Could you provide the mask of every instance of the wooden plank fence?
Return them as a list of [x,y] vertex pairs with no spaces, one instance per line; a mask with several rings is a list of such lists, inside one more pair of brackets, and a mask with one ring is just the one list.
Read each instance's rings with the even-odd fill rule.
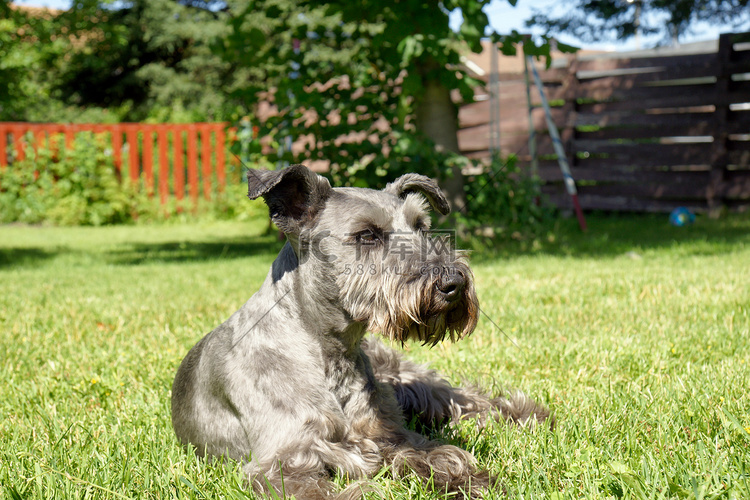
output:
[[[572,174],[578,184],[582,208],[615,211],[668,211],[678,206],[685,206],[700,212],[715,212],[725,207],[734,210],[750,210],[750,33],[721,35],[717,50],[694,54],[589,57],[570,58],[561,66],[542,72],[546,93],[554,104],[553,115],[564,142]],[[516,153],[525,168],[530,164],[525,86],[522,74],[501,74],[499,95],[501,153]],[[560,207],[570,207],[541,109],[533,109],[532,118],[538,139],[539,175],[544,182],[543,191]],[[462,152],[475,157],[487,157],[490,142],[489,100],[461,107],[459,141]],[[539,106],[538,92],[532,88],[535,106]]]
[[52,144],[51,139],[55,136],[64,136],[64,147],[72,148],[76,134],[87,132],[104,135],[111,145],[114,163],[120,177],[135,182],[142,180],[149,194],[157,192],[163,205],[171,195],[182,201],[187,195],[196,203],[201,195],[207,200],[211,199],[213,191],[222,191],[226,184],[226,151],[229,133],[229,141],[233,141],[233,135],[225,123],[155,124],[130,123],[110,124],[76,124],[0,122],[0,170],[7,168],[14,161],[21,161],[35,149]]

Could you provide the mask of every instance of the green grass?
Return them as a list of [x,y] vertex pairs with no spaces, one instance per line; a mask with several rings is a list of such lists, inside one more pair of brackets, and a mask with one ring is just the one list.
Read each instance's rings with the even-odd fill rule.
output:
[[[689,228],[670,228],[664,216],[630,217],[591,216],[589,234],[578,234],[574,221],[563,221],[555,234],[524,253],[508,247],[474,254],[474,268],[483,316],[474,335],[460,343],[429,349],[408,345],[409,356],[440,369],[455,381],[479,382],[490,389],[517,386],[550,406],[559,417],[556,430],[523,430],[498,424],[480,433],[469,423],[440,437],[473,450],[482,466],[501,477],[510,498],[750,498],[750,218],[737,216],[719,221],[702,219]],[[174,437],[170,422],[169,396],[172,379],[182,357],[199,338],[235,311],[260,285],[280,244],[274,236],[264,236],[265,221],[162,226],[83,228],[0,227],[0,496],[11,498],[250,498],[234,465],[209,465],[184,452]],[[377,482],[385,498],[442,498],[412,478],[393,482],[386,473]]]

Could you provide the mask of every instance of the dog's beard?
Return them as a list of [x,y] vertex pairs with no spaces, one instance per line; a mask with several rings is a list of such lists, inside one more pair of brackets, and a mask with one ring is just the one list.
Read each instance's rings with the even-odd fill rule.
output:
[[421,272],[397,276],[396,279],[385,280],[382,292],[372,305],[368,319],[368,330],[379,333],[393,341],[404,343],[408,340],[418,341],[426,345],[433,346],[446,339],[457,341],[473,332],[478,321],[478,304],[470,268],[462,262],[458,261],[451,265],[451,272],[457,272],[463,276],[465,282],[460,298],[448,303],[437,290],[438,280],[429,273]]

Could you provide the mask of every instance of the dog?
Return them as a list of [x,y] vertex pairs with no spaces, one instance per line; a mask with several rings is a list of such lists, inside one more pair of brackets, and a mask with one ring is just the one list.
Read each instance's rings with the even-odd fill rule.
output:
[[396,477],[411,472],[433,481],[435,487],[471,498],[480,497],[493,480],[487,473],[477,469],[475,457],[461,448],[436,442],[407,427],[409,420],[430,428],[464,418],[505,420],[522,424],[548,421],[549,411],[519,392],[495,399],[475,389],[454,387],[434,371],[410,361],[366,332],[376,332],[395,342],[417,341],[432,346],[445,339],[458,340],[470,334],[477,324],[479,308],[472,273],[463,254],[430,233],[429,207],[446,216],[451,208],[434,180],[418,174],[403,175],[382,189],[332,188],[328,181],[299,164],[278,171],[252,170],[248,176],[248,197],[264,197],[271,219],[288,238],[261,287],[237,312],[197,343],[182,361],[173,384],[171,401],[173,426],[180,443],[193,448],[198,455],[239,460],[251,486],[258,492],[295,495],[300,500],[359,497],[363,488],[357,482],[337,494],[329,477],[335,473],[362,480],[389,466]]

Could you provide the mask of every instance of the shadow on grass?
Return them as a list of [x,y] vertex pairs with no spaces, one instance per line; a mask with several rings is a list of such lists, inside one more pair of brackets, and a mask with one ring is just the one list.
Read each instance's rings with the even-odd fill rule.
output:
[[[718,255],[733,252],[745,245],[750,245],[750,217],[738,215],[716,220],[701,215],[694,225],[683,227],[675,227],[670,225],[666,214],[646,215],[620,215],[590,214],[587,219],[589,230],[585,233],[581,232],[575,219],[557,221],[556,226],[543,236],[535,240],[488,245],[477,249],[472,254],[472,261],[478,262],[500,258],[511,258],[523,255],[542,255],[590,258],[607,258],[620,256],[633,252],[638,254],[652,250],[661,250],[681,255]],[[155,244],[134,243],[109,253],[107,258],[111,263],[136,265],[149,262],[184,262],[239,258],[262,255],[273,259],[284,244],[275,232],[273,234],[205,242],[170,242]]]
[[14,267],[21,267],[30,266],[54,257],[65,249],[55,249],[28,247],[9,248],[5,247],[0,249],[0,269]]
[[[554,227],[538,238],[519,241],[488,242],[475,238],[459,244],[461,248],[473,248],[471,260],[476,263],[491,260],[529,255],[540,255],[600,258],[616,257],[632,252],[638,254],[652,250],[663,250],[681,255],[717,255],[729,253],[750,244],[750,215],[735,215],[715,221],[701,215],[693,226],[675,227],[670,225],[666,215],[616,215],[588,214],[587,219],[589,229],[587,233],[581,232],[575,219],[557,221]],[[70,248],[66,246],[24,247],[0,247],[0,269],[15,267],[31,267],[59,257],[73,256],[72,263],[77,260],[76,255],[81,255],[81,261],[101,260],[107,264],[128,265],[139,265],[152,262],[176,263],[245,258],[253,256],[263,256],[272,260],[284,244],[275,233],[264,235],[220,238],[207,241],[164,241],[156,243],[127,242],[115,248]]]
[[[500,258],[510,258],[522,255],[542,255],[596,258],[616,257],[631,252],[639,253],[654,250],[672,251],[681,255],[718,255],[732,252],[743,246],[750,245],[750,215],[734,215],[716,220],[700,215],[694,225],[682,227],[670,226],[667,214],[625,215],[587,214],[588,232],[582,233],[575,219],[560,220],[545,234],[535,239],[489,243],[485,245],[478,245],[472,255],[472,261],[477,262]],[[468,241],[468,247],[474,246]]]
[[171,242],[151,244],[135,243],[120,249],[108,252],[106,258],[109,263],[121,265],[139,265],[151,262],[178,263],[244,258],[252,256],[267,256],[271,258],[277,254],[283,245],[275,236],[258,236],[221,241],[201,242]]
[[113,249],[104,249],[93,247],[89,250],[65,246],[51,247],[0,247],[0,269],[36,267],[58,258],[64,258],[67,265],[90,265],[92,261],[118,265],[140,265],[154,262],[163,263],[182,263],[245,258],[256,256],[263,256],[272,260],[284,244],[274,235],[265,235],[209,241],[171,241],[155,243],[126,243]]

